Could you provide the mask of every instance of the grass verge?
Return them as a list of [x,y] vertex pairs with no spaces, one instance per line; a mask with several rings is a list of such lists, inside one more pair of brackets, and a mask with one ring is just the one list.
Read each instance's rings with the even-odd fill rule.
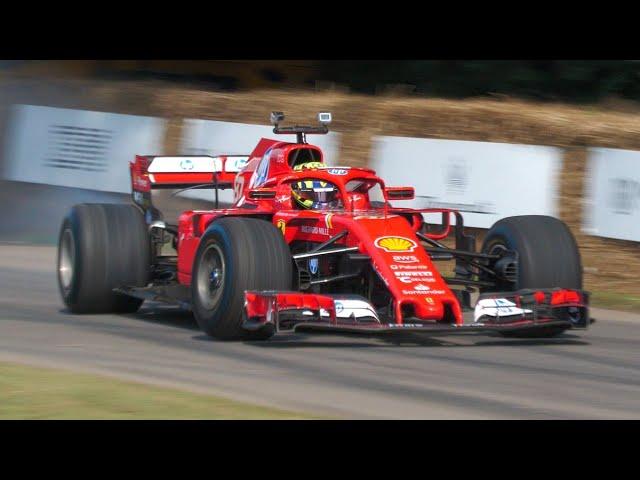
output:
[[108,377],[0,362],[0,419],[274,419],[304,419],[315,418],[308,415],[252,405],[212,396],[112,379]]
[[609,292],[599,291],[591,291],[590,305],[594,307],[617,310],[630,311],[628,312],[640,313],[640,297],[629,294]]

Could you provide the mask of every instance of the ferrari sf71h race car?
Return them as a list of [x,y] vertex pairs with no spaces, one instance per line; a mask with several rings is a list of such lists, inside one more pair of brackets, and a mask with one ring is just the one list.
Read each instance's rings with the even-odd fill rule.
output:
[[[249,156],[137,156],[130,166],[133,204],[82,204],[74,206],[63,221],[59,237],[58,274],[60,293],[72,313],[135,312],[146,299],[171,303],[192,310],[199,327],[209,335],[221,339],[266,339],[281,331],[384,335],[399,332],[442,334],[469,332],[492,332],[519,337],[551,337],[569,329],[588,328],[588,293],[582,290],[582,266],[576,242],[566,224],[553,217],[532,215],[508,217],[496,222],[487,233],[478,252],[475,237],[465,232],[462,215],[455,210],[402,208],[398,203],[414,198],[413,187],[388,187],[371,169],[325,165],[321,149],[306,142],[307,134],[327,134],[331,114],[320,113],[318,126],[282,126],[283,113],[271,113],[274,134],[296,135],[295,143],[262,138]],[[211,188],[215,209],[185,211],[171,224],[152,203],[152,189]],[[218,189],[234,189],[233,205],[219,209]],[[440,242],[451,234],[456,238],[453,249]],[[450,260],[449,276],[436,263]],[[424,217],[435,214],[437,222],[427,222]]]

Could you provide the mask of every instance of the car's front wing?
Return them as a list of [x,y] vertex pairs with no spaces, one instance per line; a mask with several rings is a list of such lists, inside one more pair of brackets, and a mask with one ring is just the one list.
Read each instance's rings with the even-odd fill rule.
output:
[[275,331],[290,330],[297,332],[334,333],[338,334],[389,335],[406,332],[434,335],[521,331],[542,327],[553,327],[572,329],[585,329],[589,326],[588,293],[579,290],[565,289],[539,289],[485,294],[481,294],[476,303],[473,321],[461,324],[446,323],[437,321],[425,321],[415,318],[407,318],[399,321],[378,316],[372,306],[363,298],[356,299],[352,296],[309,294],[298,292],[252,291],[245,292],[245,309],[246,317],[242,327],[248,330],[258,330],[272,327]]

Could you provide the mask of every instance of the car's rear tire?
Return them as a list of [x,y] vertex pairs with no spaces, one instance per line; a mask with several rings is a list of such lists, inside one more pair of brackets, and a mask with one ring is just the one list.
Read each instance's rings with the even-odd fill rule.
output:
[[290,251],[280,231],[269,222],[260,219],[236,217],[228,217],[214,221],[202,236],[194,261],[192,272],[192,307],[197,323],[206,334],[222,340],[255,339],[265,339],[273,336],[273,329],[267,328],[251,333],[241,328],[244,311],[244,291],[249,290],[267,290],[290,291],[292,287],[292,260]]
[[59,289],[65,305],[74,313],[127,313],[137,311],[143,300],[113,292],[114,287],[129,286],[146,287],[150,274],[150,243],[147,228],[141,213],[135,206],[124,204],[81,204],[73,207],[63,221],[59,236],[57,268]]
[[[481,248],[484,253],[495,253],[501,249],[516,250],[519,258],[517,281],[509,287],[513,290],[535,288],[552,288],[557,287],[582,289],[582,267],[580,253],[575,238],[565,223],[553,217],[536,215],[507,217],[496,222],[488,232]],[[524,331],[503,332],[504,336],[523,338],[543,338],[555,336],[563,332],[566,328],[550,327],[541,327]]]

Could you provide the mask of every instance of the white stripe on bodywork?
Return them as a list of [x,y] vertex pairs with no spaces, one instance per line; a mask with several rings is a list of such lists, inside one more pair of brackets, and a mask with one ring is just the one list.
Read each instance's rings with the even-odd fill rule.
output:
[[153,173],[199,173],[218,172],[222,171],[222,160],[218,157],[197,156],[191,157],[181,157],[162,156],[154,158],[148,168],[148,172]]

